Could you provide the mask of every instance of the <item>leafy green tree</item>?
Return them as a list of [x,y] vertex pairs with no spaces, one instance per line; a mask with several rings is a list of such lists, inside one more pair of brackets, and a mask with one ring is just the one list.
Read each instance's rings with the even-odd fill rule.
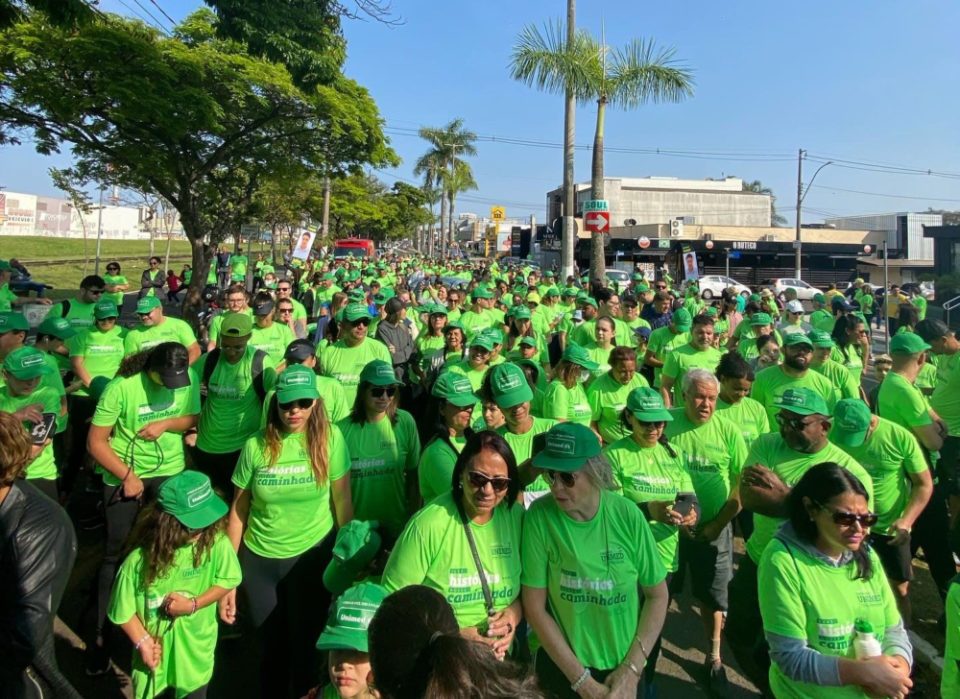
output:
[[442,127],[422,127],[419,131],[419,136],[430,143],[430,149],[417,161],[414,172],[417,176],[425,175],[440,183],[443,194],[441,201],[441,237],[449,247],[453,239],[452,220],[454,212],[450,209],[455,201],[457,192],[465,189],[455,189],[461,185],[467,189],[476,187],[470,167],[457,157],[476,155],[476,133],[465,129],[463,118],[457,118]]
[[319,220],[322,214],[323,200],[323,181],[316,173],[297,171],[292,173],[282,172],[264,181],[254,198],[252,218],[271,229],[271,255],[274,260],[279,256],[277,246],[283,232],[289,235],[307,220]]
[[94,18],[95,14],[93,4],[80,0],[0,0],[0,28],[10,26],[25,19],[31,11],[40,12],[51,22],[58,25],[68,27],[75,27]]
[[388,197],[393,209],[394,219],[385,236],[389,239],[414,239],[419,228],[433,221],[433,214],[428,208],[429,200],[428,195],[420,188],[398,181],[393,185],[392,190]]
[[278,174],[313,171],[337,174],[359,169],[365,162],[385,166],[398,162],[383,135],[377,106],[363,87],[341,75],[308,91],[297,87],[284,66],[248,55],[240,44],[213,38],[202,17],[186,22],[184,34],[168,38],[141,23],[109,15],[70,32],[35,20],[19,23],[0,33],[0,137],[15,141],[26,134],[40,153],[49,154],[68,144],[76,161],[66,174],[74,183],[109,183],[158,194],[174,205],[192,246],[193,278],[187,303],[196,303],[210,264],[210,246],[233,234],[255,213],[254,198],[263,183]]
[[[592,199],[604,199],[604,137],[606,109],[608,105],[625,109],[635,109],[647,103],[678,102],[693,94],[692,72],[676,61],[674,48],[658,48],[651,40],[635,39],[621,49],[611,49],[582,30],[578,31],[573,42],[566,42],[561,22],[557,21],[542,31],[535,26],[528,26],[521,33],[513,50],[511,73],[514,78],[543,91],[561,93],[570,89],[580,103],[596,102],[597,108],[596,123],[592,156]],[[592,235],[591,258],[591,277],[595,283],[603,283],[605,271],[603,234]]]
[[450,242],[453,242],[455,233],[454,224],[454,216],[456,195],[461,192],[475,190],[477,189],[477,184],[473,176],[472,171],[467,162],[455,160],[448,171],[444,173],[443,180],[445,192],[448,202],[448,211],[449,219],[448,230],[450,234]]
[[750,182],[743,181],[743,191],[747,191],[770,196],[770,211],[771,225],[777,227],[785,226],[787,223],[787,219],[779,213],[776,208],[776,197],[771,188],[766,186],[759,180],[754,180]]
[[330,207],[330,232],[333,239],[348,237],[382,238],[382,231],[386,228],[392,213],[387,211],[384,201],[388,190],[378,179],[366,173],[359,172],[332,180]]

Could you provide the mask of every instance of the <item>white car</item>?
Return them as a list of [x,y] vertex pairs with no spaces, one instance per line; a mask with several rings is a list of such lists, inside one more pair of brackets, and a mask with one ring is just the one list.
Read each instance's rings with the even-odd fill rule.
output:
[[605,273],[607,280],[618,285],[622,288],[626,287],[631,282],[631,274],[625,271],[617,269],[606,269]]
[[810,285],[801,279],[789,278],[776,278],[761,281],[761,287],[771,289],[776,297],[782,294],[786,289],[791,288],[795,289],[797,293],[797,298],[802,301],[811,301],[816,294],[821,293],[819,289]]
[[751,289],[730,277],[719,275],[708,275],[699,278],[699,286],[702,298],[706,300],[721,296],[724,289],[732,287],[741,295],[748,296],[752,293]]

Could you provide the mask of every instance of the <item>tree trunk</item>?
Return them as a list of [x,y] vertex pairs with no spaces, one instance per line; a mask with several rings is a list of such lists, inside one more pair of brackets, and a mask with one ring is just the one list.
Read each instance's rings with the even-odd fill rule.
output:
[[[574,172],[575,154],[575,121],[576,105],[572,90],[568,88],[565,93],[564,126],[563,189],[563,199],[561,245],[561,277],[565,286],[568,277],[574,273],[574,251],[577,239],[575,227],[575,176]],[[572,48],[575,38],[575,0],[567,0],[566,45],[568,49]],[[549,220],[548,225],[553,223]]]
[[444,190],[441,195],[440,227],[438,240],[440,244],[440,250],[436,251],[436,256],[440,258],[444,257],[446,236],[445,227],[447,215],[447,200],[446,193]]
[[163,272],[164,276],[167,271],[171,269],[170,265],[170,261],[172,242],[172,231],[167,231],[167,239],[166,243],[165,260]]
[[277,226],[275,223],[271,225],[271,264],[275,264],[277,257]]
[[[593,146],[591,180],[592,200],[602,200],[604,196],[604,133],[605,111],[607,101],[605,96],[601,96],[598,102],[595,136]],[[590,271],[591,283],[596,286],[605,286],[605,250],[604,245],[606,234],[594,232],[591,236],[591,258]]]
[[202,292],[205,287],[214,248],[204,244],[202,232],[199,230],[199,226],[195,220],[189,220],[181,215],[181,224],[191,245],[191,262],[193,273],[184,298],[182,318],[192,326],[195,332],[199,331],[199,315],[202,305]]
[[454,226],[454,217],[455,191],[451,188],[448,193],[449,198],[448,217],[449,215],[448,228],[448,250],[452,249],[455,241],[456,232]]
[[430,201],[430,209],[431,219],[427,231],[427,253],[430,258],[434,257],[434,231],[436,220],[434,202]]

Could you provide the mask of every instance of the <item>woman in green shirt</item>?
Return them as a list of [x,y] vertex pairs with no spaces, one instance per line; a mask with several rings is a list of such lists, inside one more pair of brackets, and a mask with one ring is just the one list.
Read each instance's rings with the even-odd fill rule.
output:
[[432,405],[427,411],[427,416],[436,415],[436,430],[425,446],[418,465],[418,479],[422,503],[428,503],[436,497],[450,491],[454,466],[471,433],[469,427],[473,410],[479,399],[466,378],[447,371],[439,377],[431,389]]
[[350,415],[339,422],[350,457],[350,483],[354,513],[358,520],[379,520],[386,549],[395,541],[411,515],[419,508],[419,487],[416,471],[421,449],[417,426],[411,414],[399,408],[399,383],[392,365],[385,360],[372,360],[360,372],[357,394]]
[[129,289],[129,284],[127,278],[121,274],[121,267],[119,262],[109,262],[106,267],[106,274],[103,276],[105,292],[103,296],[104,299],[113,301],[120,310],[123,306],[124,292]]
[[161,267],[161,261],[159,257],[154,256],[149,258],[149,267],[142,272],[140,283],[141,288],[138,295],[138,299],[148,296],[157,296],[159,291],[163,288],[165,281],[164,271]]
[[831,335],[836,345],[830,358],[842,364],[849,370],[857,385],[860,386],[864,367],[868,364],[870,357],[870,338],[865,324],[863,320],[853,315],[841,315],[837,320]]
[[[905,697],[911,687],[912,649],[878,555],[866,545],[870,528],[878,519],[869,509],[868,493],[857,477],[833,462],[815,465],[794,485],[787,502],[789,520],[778,532],[761,557],[758,576],[759,603],[763,621],[763,630],[770,647],[770,688],[775,696],[802,699],[829,699],[833,697]],[[858,648],[858,637],[865,632],[874,636],[873,648]]]
[[[267,426],[246,441],[232,479],[236,489],[229,517],[228,534],[239,557],[244,579],[242,589],[249,606],[248,619],[263,649],[260,668],[261,696],[302,696],[315,682],[313,645],[324,623],[330,595],[319,582],[332,554],[336,528],[354,519],[350,491],[349,456],[341,431],[327,420],[311,369],[296,364],[279,373],[275,393],[270,402]],[[236,619],[236,591],[231,591],[221,602],[220,618],[231,625]]]
[[621,417],[629,393],[636,388],[648,386],[646,379],[637,372],[637,352],[629,347],[615,347],[609,356],[611,369],[592,383],[587,391],[587,399],[591,409],[591,426],[600,436],[604,443],[609,444],[628,435],[629,431],[625,426]]
[[487,645],[499,659],[503,659],[513,643],[515,631],[522,618],[520,599],[520,550],[523,509],[517,502],[521,486],[516,461],[510,448],[501,436],[492,431],[483,431],[470,438],[457,460],[451,477],[452,491],[437,497],[412,518],[394,547],[383,574],[383,586],[391,592],[410,585],[425,585],[442,593],[451,604],[463,636]]
[[592,419],[592,412],[584,386],[600,365],[591,359],[586,349],[570,341],[564,350],[556,368],[554,376],[543,396],[542,409],[546,418],[562,421],[570,421],[589,426]]
[[415,342],[416,355],[412,364],[414,373],[421,384],[426,386],[439,372],[445,361],[445,348],[446,344],[445,329],[447,322],[447,308],[440,304],[428,304],[427,309],[427,320],[424,332],[418,335]]
[[663,568],[649,526],[637,506],[614,491],[615,484],[608,461],[602,457],[600,443],[595,434],[582,424],[562,423],[549,429],[543,450],[534,456],[533,465],[542,470],[550,487],[549,495],[534,502],[525,518],[522,547],[522,597],[524,611],[541,644],[534,663],[541,688],[550,696],[562,698],[612,696],[637,697],[640,676],[660,635],[669,600]]
[[609,371],[611,365],[609,359],[610,354],[616,345],[615,338],[616,329],[613,319],[608,317],[601,317],[596,320],[594,331],[595,338],[587,343],[584,347],[593,363],[597,365],[595,369],[591,369],[591,375],[586,384],[587,386],[594,380]]

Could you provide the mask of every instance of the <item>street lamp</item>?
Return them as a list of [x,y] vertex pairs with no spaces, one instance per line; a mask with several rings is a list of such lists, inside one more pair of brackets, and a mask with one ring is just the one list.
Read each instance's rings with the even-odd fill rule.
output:
[[828,161],[822,164],[814,173],[805,190],[802,181],[802,163],[807,151],[799,148],[798,155],[797,195],[795,233],[795,240],[794,244],[795,252],[795,277],[801,280],[802,254],[801,227],[801,206],[817,175],[824,168],[834,162]]

